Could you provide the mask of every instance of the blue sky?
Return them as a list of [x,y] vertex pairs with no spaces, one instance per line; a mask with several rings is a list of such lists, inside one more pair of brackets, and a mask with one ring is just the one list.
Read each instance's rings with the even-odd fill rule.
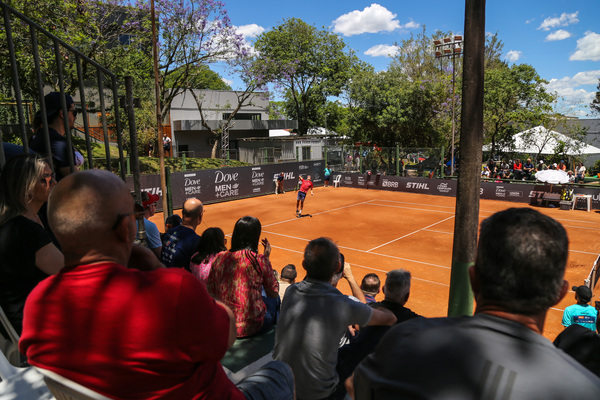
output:
[[[600,2],[596,0],[578,1],[546,0],[495,1],[486,1],[486,33],[497,33],[504,44],[503,58],[508,62],[530,64],[536,69],[540,76],[549,82],[548,89],[562,97],[564,101],[556,107],[558,111],[583,118],[591,116],[587,107],[594,96],[600,75]],[[360,58],[374,66],[376,70],[386,70],[391,59],[388,54],[394,50],[394,44],[410,37],[411,33],[418,34],[424,25],[429,35],[438,30],[462,34],[464,29],[464,1],[409,1],[403,0],[370,2],[351,0],[342,1],[324,0],[289,1],[285,0],[223,0],[232,22],[251,44],[257,35],[278,25],[285,19],[295,17],[319,28],[327,27],[344,39]],[[239,88],[239,81],[221,70],[217,70],[231,83],[234,89]]]

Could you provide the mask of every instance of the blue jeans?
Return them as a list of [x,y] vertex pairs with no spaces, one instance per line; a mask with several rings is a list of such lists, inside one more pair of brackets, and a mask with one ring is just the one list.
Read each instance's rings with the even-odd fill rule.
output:
[[239,390],[243,392],[247,400],[294,400],[294,377],[291,369],[286,363],[279,361],[271,361],[253,374],[245,378],[236,385]]

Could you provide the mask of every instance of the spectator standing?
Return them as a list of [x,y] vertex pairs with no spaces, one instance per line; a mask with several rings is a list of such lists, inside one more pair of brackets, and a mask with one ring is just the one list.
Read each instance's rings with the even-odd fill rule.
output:
[[[264,247],[263,254],[257,254],[261,231],[261,225],[259,219],[249,216],[244,216],[237,221],[233,231],[230,250],[219,253],[213,262],[207,283],[207,288],[212,297],[223,302],[232,309],[236,317],[237,337],[245,337],[270,330],[276,322],[280,303],[279,292],[279,286],[269,259],[271,247],[266,237],[261,242]],[[266,294],[264,298],[262,294],[263,289]]]
[[283,184],[284,182],[284,174],[282,171],[277,177],[277,189],[276,193],[278,194],[282,193],[283,194],[285,193]]
[[44,228],[38,212],[47,199],[56,183],[51,169],[46,161],[34,154],[22,154],[13,157],[6,163],[0,176],[0,305],[17,333],[21,334],[23,313],[26,298],[36,285],[50,275],[56,274],[64,265],[63,254],[53,243],[50,235]]
[[585,178],[586,168],[580,161],[579,165],[576,170],[576,183],[583,182],[585,182]]
[[171,151],[171,147],[172,143],[170,136],[169,138],[165,132],[163,135],[163,148],[165,156],[172,156],[170,152]]
[[156,206],[159,199],[158,195],[146,192],[142,192],[142,198],[147,198],[142,203],[144,210],[144,217],[143,219],[147,242],[147,247],[152,250],[159,260],[161,258],[162,242],[160,233],[156,224],[148,219],[155,215]]
[[[71,151],[75,166],[74,172],[78,171],[79,167],[83,162],[83,158],[77,157],[76,151],[73,147],[69,148],[66,137],[65,120],[66,119],[69,129],[73,129],[77,113],[73,99],[70,95],[64,94],[67,107],[67,117],[64,116],[61,104],[61,98],[62,94],[58,92],[52,92],[44,96],[50,141],[50,148],[52,155],[52,160],[56,173],[56,180],[59,181],[65,176],[71,173],[69,162],[69,153]],[[30,144],[31,149],[43,156],[49,156],[42,130],[38,130]]]
[[31,294],[26,304],[20,347],[32,365],[50,370],[111,398],[120,399],[242,399],[293,398],[292,376],[288,366],[270,363],[256,374],[235,385],[228,379],[219,361],[236,339],[232,312],[224,305],[212,299],[198,280],[186,271],[163,268],[150,250],[135,245],[134,202],[127,185],[114,174],[103,170],[89,170],[67,176],[56,188],[49,201],[50,223],[64,250],[66,266],[60,273],[40,283]]
[[363,277],[360,287],[365,296],[367,304],[376,302],[375,296],[380,292],[381,283],[379,277],[374,273],[369,273]]
[[310,190],[312,195],[314,195],[313,188],[313,183],[310,175],[308,175],[306,180],[302,178],[302,176],[299,177],[301,184],[300,190],[298,192],[296,206],[296,211],[297,217],[301,217],[302,212],[304,203],[308,190]]
[[598,315],[598,310],[597,310],[589,304],[592,298],[592,292],[589,287],[583,285],[579,286],[573,286],[572,289],[575,293],[576,304],[566,307],[563,313],[562,324],[563,326],[568,327],[573,324],[577,324],[585,327],[593,331],[597,331]]
[[227,250],[226,246],[227,240],[225,237],[224,233],[219,227],[212,227],[206,229],[203,233],[198,244],[196,253],[192,257],[190,265],[192,273],[202,282],[206,285],[207,281],[212,265],[218,253]]
[[495,398],[526,399],[543,399],[600,398],[600,379],[570,357],[554,347],[542,334],[547,311],[565,296],[569,284],[563,280],[568,254],[568,238],[565,230],[558,222],[532,209],[517,209],[513,208],[495,214],[482,222],[475,264],[468,269],[476,304],[474,317],[416,319],[394,326],[381,340],[374,353],[365,358],[346,382],[349,393],[356,399],[385,399],[413,398],[450,399],[490,399]]
[[279,280],[279,295],[282,301],[286,290],[291,284],[295,283],[297,276],[297,272],[296,268],[294,264],[287,264],[282,270]]
[[328,187],[330,184],[330,182],[331,170],[329,165],[327,165],[324,170],[324,187]]
[[197,227],[200,223],[204,212],[202,202],[195,198],[185,200],[182,211],[182,223],[166,232],[164,236],[161,257],[163,264],[169,268],[183,268],[190,271],[190,261],[196,250],[200,237],[195,231]]
[[396,319],[390,311],[373,309],[365,304],[353,300],[339,292],[330,282],[334,274],[341,269],[341,262],[338,248],[329,238],[318,238],[309,242],[304,252],[303,268],[308,272],[305,279],[290,286],[286,292],[277,329],[273,358],[289,363],[294,373],[298,399],[324,399],[334,395],[339,378],[336,371],[338,343],[349,325],[392,325]]

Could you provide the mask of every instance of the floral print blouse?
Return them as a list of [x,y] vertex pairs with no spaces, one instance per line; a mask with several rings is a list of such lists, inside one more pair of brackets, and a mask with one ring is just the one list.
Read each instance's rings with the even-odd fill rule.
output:
[[277,292],[279,286],[268,258],[261,254],[248,250],[240,250],[235,252],[225,251],[218,254],[212,264],[207,282],[207,289],[210,295],[226,304],[233,312],[236,318],[237,337],[249,336],[259,331],[262,326],[266,308],[262,298],[262,290],[263,286]]

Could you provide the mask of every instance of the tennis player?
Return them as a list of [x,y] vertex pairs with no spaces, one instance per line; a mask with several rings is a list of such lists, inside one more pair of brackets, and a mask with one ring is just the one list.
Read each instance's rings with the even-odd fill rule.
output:
[[299,178],[301,182],[301,186],[298,193],[297,197],[296,210],[297,217],[301,217],[301,214],[303,209],[304,201],[306,197],[308,190],[310,189],[312,195],[314,195],[313,188],[313,184],[311,179],[311,175],[307,175],[307,179],[304,179],[300,176]]

